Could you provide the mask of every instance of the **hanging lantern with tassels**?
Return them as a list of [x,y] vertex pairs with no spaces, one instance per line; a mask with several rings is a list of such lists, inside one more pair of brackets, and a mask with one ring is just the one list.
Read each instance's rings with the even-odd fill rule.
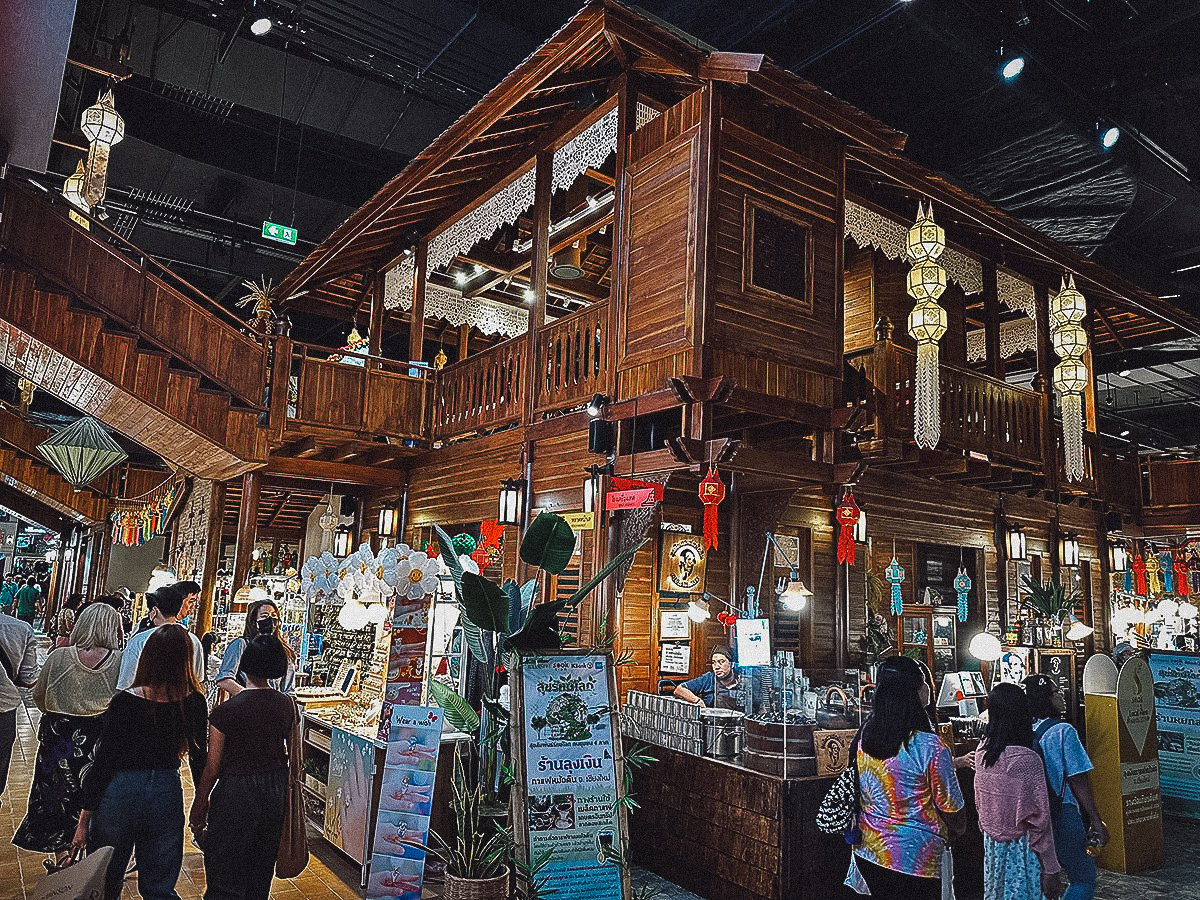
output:
[[840,528],[837,550],[837,563],[854,566],[856,554],[855,527],[858,522],[860,514],[860,509],[855,500],[852,490],[848,488],[841,502],[836,508],[835,515]]
[[917,343],[914,415],[914,438],[919,447],[929,449],[935,448],[940,439],[939,340],[947,332],[948,321],[946,311],[936,302],[946,288],[946,272],[936,261],[945,248],[944,230],[933,221],[932,205],[919,204],[917,219],[906,235],[906,253],[913,264],[907,279],[907,292],[917,303],[909,314],[908,331]]
[[698,493],[704,508],[703,540],[706,549],[716,549],[718,545],[718,516],[717,507],[725,497],[726,489],[714,465],[699,484]]
[[1061,290],[1051,299],[1049,307],[1049,321],[1053,346],[1061,361],[1054,369],[1054,383],[1058,392],[1062,417],[1065,474],[1068,480],[1078,483],[1083,480],[1085,473],[1084,434],[1084,395],[1089,383],[1089,372],[1082,360],[1088,349],[1087,333],[1081,324],[1086,316],[1086,300],[1075,287],[1072,275],[1063,279]]
[[1147,596],[1147,566],[1145,558],[1140,553],[1136,553],[1130,565],[1130,570],[1132,574],[1134,592],[1141,596]]
[[972,582],[965,568],[960,566],[958,573],[953,581],[953,585],[957,598],[957,616],[959,622],[966,622],[969,615],[969,594],[972,586]]
[[905,571],[894,554],[890,563],[884,570],[885,577],[891,586],[891,613],[897,617],[903,613],[903,600],[901,586],[905,578]]
[[1176,552],[1174,559],[1173,566],[1175,573],[1175,580],[1176,592],[1182,597],[1188,597],[1190,594],[1189,571],[1187,563],[1182,550]]

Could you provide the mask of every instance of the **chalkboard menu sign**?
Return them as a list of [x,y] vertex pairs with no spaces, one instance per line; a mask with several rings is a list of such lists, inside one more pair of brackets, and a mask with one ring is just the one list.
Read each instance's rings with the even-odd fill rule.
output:
[[811,309],[811,297],[809,287],[811,230],[808,225],[781,212],[747,201],[746,208],[747,256],[746,263],[746,288],[796,301]]
[[1033,650],[1035,671],[1052,679],[1062,688],[1066,702],[1066,716],[1069,721],[1074,721],[1077,702],[1075,687],[1075,652],[1070,649],[1057,649],[1037,648]]

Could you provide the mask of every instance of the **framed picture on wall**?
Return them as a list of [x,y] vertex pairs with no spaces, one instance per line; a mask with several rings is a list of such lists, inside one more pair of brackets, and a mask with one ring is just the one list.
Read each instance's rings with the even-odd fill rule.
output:
[[659,595],[682,595],[702,593],[705,589],[705,577],[706,555],[701,536],[671,532],[661,532],[659,537],[658,588]]

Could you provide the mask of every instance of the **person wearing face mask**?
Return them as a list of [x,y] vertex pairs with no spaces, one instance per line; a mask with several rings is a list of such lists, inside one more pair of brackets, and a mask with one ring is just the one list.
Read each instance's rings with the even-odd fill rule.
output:
[[243,635],[231,641],[224,653],[216,681],[217,686],[230,697],[235,696],[245,688],[245,679],[239,670],[241,659],[249,641],[259,636],[274,637],[283,647],[288,660],[286,672],[282,678],[273,678],[268,681],[270,687],[294,697],[295,691],[295,655],[291,647],[279,637],[280,613],[274,602],[268,599],[254,602],[248,608]]
[[676,687],[672,693],[675,697],[686,702],[722,708],[743,709],[743,694],[750,689],[748,680],[732,662],[733,652],[727,645],[714,645],[710,653],[711,670]]

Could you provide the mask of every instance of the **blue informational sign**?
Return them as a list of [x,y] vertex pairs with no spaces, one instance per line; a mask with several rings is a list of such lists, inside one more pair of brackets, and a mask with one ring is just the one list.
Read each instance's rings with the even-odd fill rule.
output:
[[1148,659],[1154,682],[1161,787],[1164,813],[1200,820],[1200,656],[1174,652],[1151,652]]
[[421,847],[428,846],[429,827],[438,757],[443,727],[443,710],[439,707],[403,706],[392,706],[385,763],[366,896],[370,900],[420,900],[426,853]]
[[549,860],[538,875],[547,877],[546,893],[558,900],[621,900],[623,893],[622,873],[617,861],[624,850],[623,821],[617,801],[620,789],[616,767],[619,737],[614,728],[614,706],[610,662],[606,655],[563,655],[524,658],[520,668],[524,777],[527,796],[527,820],[524,825],[528,858],[534,861],[549,853]]

